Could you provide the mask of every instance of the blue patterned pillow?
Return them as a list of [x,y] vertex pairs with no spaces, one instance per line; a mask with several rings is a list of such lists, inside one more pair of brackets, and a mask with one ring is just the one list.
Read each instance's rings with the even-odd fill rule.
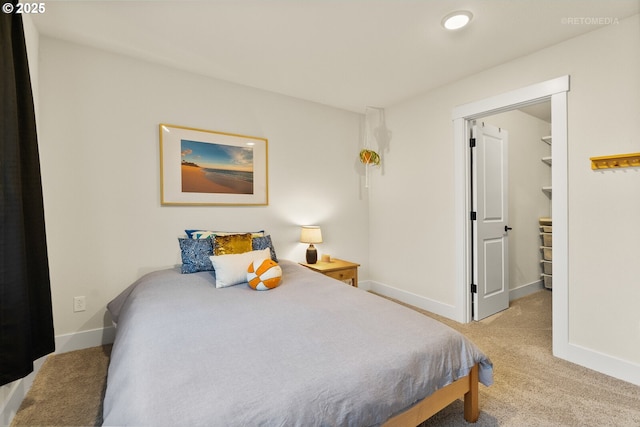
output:
[[255,252],[255,250],[262,250],[268,248],[270,249],[270,255],[272,260],[277,263],[278,261],[276,254],[275,249],[272,243],[270,235],[262,237],[252,237],[252,248]]
[[211,239],[200,239],[178,238],[181,251],[182,263],[181,271],[183,274],[194,273],[201,271],[210,271],[214,270],[213,266],[209,257],[213,255],[213,247]]

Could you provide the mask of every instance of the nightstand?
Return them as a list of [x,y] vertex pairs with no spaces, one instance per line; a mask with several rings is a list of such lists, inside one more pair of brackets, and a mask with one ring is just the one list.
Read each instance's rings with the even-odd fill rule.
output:
[[357,271],[359,264],[337,259],[333,259],[329,262],[323,261],[319,261],[315,264],[299,263],[308,268],[325,275],[342,281],[350,281],[352,286],[358,287],[358,273]]

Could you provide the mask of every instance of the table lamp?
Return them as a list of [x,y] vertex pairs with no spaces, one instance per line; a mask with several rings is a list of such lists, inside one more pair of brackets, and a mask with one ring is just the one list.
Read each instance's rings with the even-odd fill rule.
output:
[[321,230],[319,226],[302,226],[301,230],[301,234],[300,241],[303,243],[309,243],[306,253],[306,260],[308,264],[315,264],[317,261],[317,251],[315,247],[314,248],[314,243],[322,243],[322,237]]

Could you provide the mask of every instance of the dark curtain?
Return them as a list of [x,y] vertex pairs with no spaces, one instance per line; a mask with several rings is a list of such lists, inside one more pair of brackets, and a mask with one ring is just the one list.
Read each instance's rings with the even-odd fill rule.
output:
[[33,360],[55,351],[49,271],[45,231],[43,202],[34,108],[21,15],[0,13],[0,201],[1,205],[0,262],[0,386],[21,378],[33,371]]

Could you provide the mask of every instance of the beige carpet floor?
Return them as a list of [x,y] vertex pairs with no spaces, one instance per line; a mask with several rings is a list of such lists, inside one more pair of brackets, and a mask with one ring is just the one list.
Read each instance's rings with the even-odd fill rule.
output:
[[32,386],[27,394],[11,424],[12,426],[102,426],[102,404],[106,383],[106,376],[109,360],[111,345],[108,345],[54,355],[48,357],[35,378]]
[[[554,357],[552,351],[551,291],[543,290],[510,303],[509,309],[481,321],[462,324],[424,312],[466,335],[489,356],[494,364],[494,386],[488,387],[480,386],[480,403],[481,413],[476,427],[495,426],[531,427],[540,426],[595,426],[640,427],[640,387],[608,376]],[[423,426],[469,426],[459,415],[462,411],[462,401],[451,405],[423,424]]]
[[[494,426],[608,426],[625,427],[640,426],[640,387],[607,376],[553,357],[551,351],[551,291],[544,290],[513,302],[509,309],[482,321],[463,325],[423,312],[442,321],[470,337],[493,360],[495,383],[491,388],[480,385],[480,418],[475,425],[479,427]],[[101,424],[102,403],[110,346],[104,346],[49,357],[35,379],[32,387],[13,421],[11,426],[88,426]],[[462,401],[457,401],[424,423],[422,427],[443,426],[468,426],[462,416]]]

